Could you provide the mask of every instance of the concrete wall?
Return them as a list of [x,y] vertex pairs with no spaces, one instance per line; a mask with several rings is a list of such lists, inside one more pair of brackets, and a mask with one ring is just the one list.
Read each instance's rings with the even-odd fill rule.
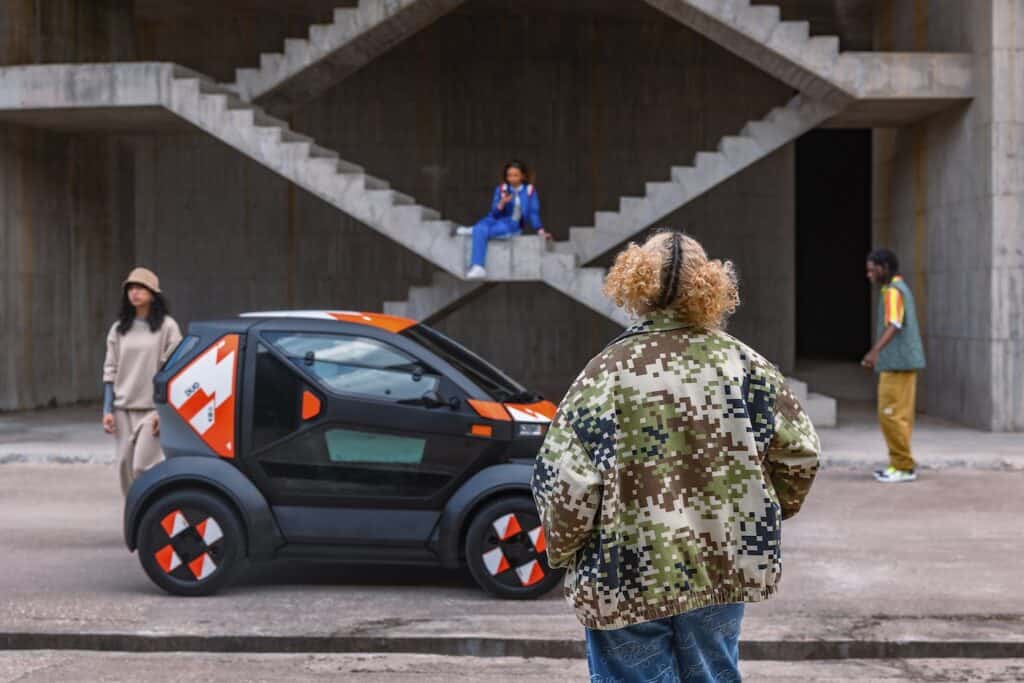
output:
[[[696,150],[707,149],[788,98],[789,89],[642,3],[596,2],[583,13],[571,3],[473,1],[389,53],[293,116],[292,125],[461,223],[472,223],[484,213],[502,161],[516,155],[536,167],[546,223],[557,234],[566,236],[570,225],[591,225],[593,210],[616,208],[620,194],[642,195],[644,181],[667,179],[670,165],[691,163]],[[31,378],[32,394],[20,393],[11,407],[97,396],[103,332],[113,319],[121,274],[134,263],[153,267],[161,277],[175,317],[182,321],[271,307],[334,307],[379,309],[384,300],[404,298],[410,285],[430,282],[431,266],[212,139],[196,132],[103,137],[118,152],[89,177],[104,186],[115,221],[96,209],[96,225],[106,230],[87,248],[111,251],[90,282],[90,322],[75,323],[74,336],[89,339],[80,348],[80,392],[63,394],[58,374]],[[713,256],[735,259],[743,279],[744,304],[731,329],[788,369],[793,350],[793,157],[787,148],[667,220],[704,240]],[[558,398],[578,371],[618,330],[612,323],[542,285],[495,286],[438,324],[542,393]],[[136,15],[140,59],[176,59],[228,79],[234,67],[249,64],[253,46],[233,34],[220,55],[209,36],[187,45],[189,21],[170,23],[153,3],[148,20]],[[46,312],[4,303],[4,311],[39,321]],[[9,221],[3,229],[12,235],[29,224]],[[40,275],[60,268],[41,258]],[[53,176],[53,188],[66,187],[66,176]],[[45,356],[66,353],[56,345]],[[61,258],[79,258],[73,249]]]
[[881,3],[875,45],[880,49],[948,49],[974,51],[977,61],[977,98],[970,106],[942,113],[916,126],[899,130],[876,131],[874,142],[874,243],[892,247],[902,259],[904,272],[915,292],[924,329],[929,368],[923,373],[920,404],[923,411],[988,429],[1024,430],[1024,276],[1024,175],[1020,162],[1024,150],[1024,65],[1024,1],[994,0],[982,2]]
[[[568,3],[553,9],[541,2],[519,3],[473,2],[403,44],[293,116],[292,126],[461,223],[471,223],[484,214],[502,161],[516,155],[536,167],[546,223],[556,234],[567,235],[569,225],[591,225],[594,210],[616,208],[620,194],[642,194],[644,181],[666,179],[670,165],[691,162],[695,151],[715,148],[717,140],[786,100],[789,89],[643,4],[597,4],[597,12],[575,12]],[[378,308],[385,299],[404,299],[409,285],[430,282],[430,265],[209,139],[189,135],[138,140],[137,213],[139,260],[154,266],[167,282],[172,303],[185,318],[280,306]],[[788,369],[793,361],[793,221],[792,152],[787,150],[770,158],[666,222],[692,230],[716,256],[736,259],[744,280],[745,303],[731,328]],[[545,395],[559,397],[581,366],[616,333],[615,325],[542,285],[496,286],[438,324]],[[497,77],[509,81],[500,94],[489,96]],[[497,20],[505,29],[481,41]]]
[[[8,125],[0,126],[0,348],[0,410],[34,407],[96,398],[100,393],[100,371],[106,331],[117,305],[117,284],[130,266],[134,253],[131,152],[113,138],[100,134],[66,135]],[[128,59],[133,55],[130,4],[127,0],[7,0],[0,11],[0,64],[13,64]]]

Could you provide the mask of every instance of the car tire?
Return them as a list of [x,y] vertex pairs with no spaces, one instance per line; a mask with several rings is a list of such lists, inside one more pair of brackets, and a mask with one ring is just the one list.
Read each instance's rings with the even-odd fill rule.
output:
[[476,512],[466,532],[465,545],[466,564],[475,581],[486,592],[505,599],[534,599],[545,595],[561,582],[565,571],[548,566],[544,538],[539,516],[533,501],[525,497],[502,498],[486,505]]
[[241,568],[245,558],[245,538],[242,525],[235,510],[220,497],[200,490],[180,490],[161,496],[150,505],[142,517],[138,527],[137,550],[142,567],[155,584],[171,594],[190,597],[211,595],[229,583]]

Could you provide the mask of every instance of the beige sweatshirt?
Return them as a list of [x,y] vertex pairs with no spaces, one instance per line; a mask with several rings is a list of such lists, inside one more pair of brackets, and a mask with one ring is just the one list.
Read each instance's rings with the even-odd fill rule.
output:
[[136,319],[126,334],[122,335],[118,332],[116,322],[110,329],[107,339],[107,349],[103,369],[103,383],[113,383],[114,408],[134,410],[148,410],[153,408],[153,378],[163,363],[168,358],[182,338],[178,324],[170,316],[166,316],[160,328],[155,332],[151,331],[147,322]]

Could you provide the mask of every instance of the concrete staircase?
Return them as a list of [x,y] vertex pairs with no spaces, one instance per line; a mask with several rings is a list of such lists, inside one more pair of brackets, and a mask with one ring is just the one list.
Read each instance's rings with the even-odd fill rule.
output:
[[285,113],[299,104],[309,101],[461,4],[465,0],[359,0],[357,6],[336,8],[331,24],[315,24],[310,27],[307,39],[285,39],[283,52],[261,54],[259,68],[244,68],[236,70],[236,81],[229,86],[246,101],[257,101],[271,111]]
[[842,113],[830,123],[837,126],[874,127],[905,125],[922,119],[959,101],[973,97],[973,55],[966,53],[889,52],[841,52],[838,36],[811,36],[807,21],[781,21],[779,6],[753,5],[750,0],[644,0],[649,4],[789,85],[812,97],[840,108]]
[[[170,91],[163,104],[177,115],[368,226],[414,252],[455,277],[461,277],[465,271],[471,246],[469,237],[453,236],[455,224],[441,219],[439,212],[416,203],[412,197],[391,189],[386,181],[367,174],[361,167],[341,159],[336,153],[318,145],[311,138],[294,132],[286,122],[268,115],[260,108],[243,101],[234,91],[192,70],[174,64],[170,82]],[[546,248],[541,238],[530,236],[491,244],[488,254],[488,267],[491,279],[503,281],[536,281],[541,279],[541,258]]]
[[388,314],[409,318],[423,322],[429,322],[462,303],[472,295],[481,291],[486,285],[476,282],[463,280],[439,271],[434,274],[431,284],[424,286],[414,286],[410,288],[407,299],[403,301],[386,301],[383,305],[383,311]]
[[566,253],[576,253],[581,263],[589,263],[642,232],[716,186],[823,123],[837,112],[836,108],[799,94],[783,106],[775,108],[763,119],[748,122],[738,135],[723,136],[715,152],[702,151],[697,153],[692,166],[676,166],[671,168],[669,182],[647,182],[645,197],[621,197],[618,212],[596,212],[594,227],[571,227],[569,242],[558,245],[556,249]]

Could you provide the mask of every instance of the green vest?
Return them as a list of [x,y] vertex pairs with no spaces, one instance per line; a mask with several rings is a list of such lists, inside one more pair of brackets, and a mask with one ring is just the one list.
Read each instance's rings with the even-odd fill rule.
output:
[[[924,368],[926,364],[913,295],[906,282],[901,279],[894,279],[886,287],[893,287],[899,290],[903,298],[904,310],[904,318],[903,325],[890,342],[881,350],[878,362],[875,367],[876,372],[920,370]],[[885,328],[885,303],[884,298],[885,288],[883,287],[879,299],[876,327],[876,340],[880,338]]]

